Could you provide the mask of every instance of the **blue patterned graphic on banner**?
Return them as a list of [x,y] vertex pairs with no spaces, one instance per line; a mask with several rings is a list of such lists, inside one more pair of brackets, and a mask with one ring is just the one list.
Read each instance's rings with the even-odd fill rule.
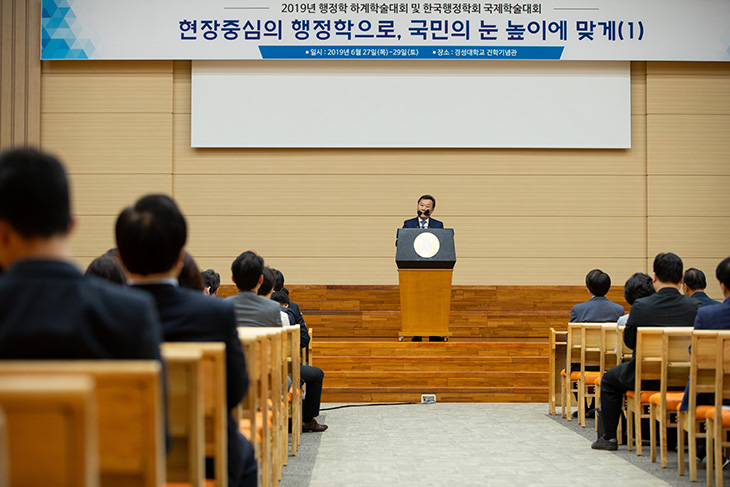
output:
[[91,40],[80,37],[82,30],[71,5],[74,0],[42,0],[42,44],[41,59],[47,60],[54,59],[89,59],[94,52],[95,48]]

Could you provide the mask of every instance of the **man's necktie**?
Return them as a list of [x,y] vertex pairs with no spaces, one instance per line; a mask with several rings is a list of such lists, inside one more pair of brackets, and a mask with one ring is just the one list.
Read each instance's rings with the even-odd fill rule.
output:
[[425,229],[426,227],[426,221],[422,221],[424,220],[420,221],[420,227],[421,229]]

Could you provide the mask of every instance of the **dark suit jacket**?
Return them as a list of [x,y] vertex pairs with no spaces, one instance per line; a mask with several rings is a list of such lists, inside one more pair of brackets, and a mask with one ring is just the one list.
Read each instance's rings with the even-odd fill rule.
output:
[[[682,294],[675,288],[668,287],[661,289],[651,296],[637,299],[632,306],[624,332],[624,343],[632,350],[636,348],[637,327],[656,327],[693,326],[696,314],[700,303]],[[630,389],[634,387],[635,373],[635,359],[633,358],[629,363],[617,365],[621,368],[621,381]]]
[[726,298],[722,303],[718,303],[718,306],[704,306],[698,310],[694,323],[695,329],[730,329],[730,298]]
[[593,296],[590,300],[576,305],[571,309],[570,320],[571,323],[601,322],[616,322],[624,313],[624,309],[621,305],[614,303],[604,296]]
[[[413,218],[405,221],[402,228],[420,228],[418,221],[418,217]],[[442,222],[433,218],[429,218],[429,226],[426,228],[445,228]]]
[[305,348],[309,345],[310,339],[307,326],[304,319],[299,307],[296,303],[290,301],[288,310],[292,311],[295,318],[295,324],[300,325],[300,347]]
[[709,297],[705,292],[699,291],[692,295],[691,298],[699,301],[702,307],[710,305],[716,305],[721,303]]
[[72,265],[66,262],[49,260],[27,260],[12,265],[0,279],[0,359],[152,359],[161,360],[159,345],[162,339],[161,329],[152,299],[144,293],[95,278],[85,277]]
[[232,305],[224,301],[205,296],[201,293],[168,284],[152,284],[134,286],[151,294],[156,303],[165,341],[199,342],[224,342],[226,346],[227,406],[229,410],[238,404],[247,392],[248,378],[243,350],[237,334],[235,317]]

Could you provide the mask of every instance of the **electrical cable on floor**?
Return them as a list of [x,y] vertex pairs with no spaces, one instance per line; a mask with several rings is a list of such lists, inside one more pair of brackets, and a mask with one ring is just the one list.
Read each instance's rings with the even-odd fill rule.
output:
[[344,408],[357,407],[383,406],[411,405],[417,404],[419,405],[424,404],[419,402],[403,402],[401,403],[373,403],[355,404],[336,406],[328,408],[320,408],[320,411],[324,411],[340,409]]

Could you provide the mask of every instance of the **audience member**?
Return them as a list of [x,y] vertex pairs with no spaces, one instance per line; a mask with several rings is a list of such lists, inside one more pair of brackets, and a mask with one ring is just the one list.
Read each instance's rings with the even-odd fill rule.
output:
[[162,335],[153,300],[144,293],[97,279],[84,277],[70,262],[68,240],[74,226],[70,208],[70,193],[68,180],[62,164],[55,157],[30,149],[15,149],[0,154],[0,265],[6,270],[0,281],[0,356],[4,359],[38,358],[53,359],[152,359],[161,361],[159,346]]
[[[631,307],[637,299],[649,296],[655,293],[655,291],[652,279],[648,274],[642,273],[634,273],[626,282],[624,288],[624,298]],[[617,327],[621,328],[625,326],[628,318],[629,314],[625,314],[618,319],[617,323]]]
[[[722,303],[715,303],[719,306],[701,306],[697,313],[694,323],[694,329],[730,329],[730,256],[721,262],[716,269],[716,277],[720,285],[721,291],[725,299]],[[714,394],[697,394],[697,405],[710,405],[714,403]],[[698,439],[696,452],[698,461],[704,460],[706,449],[705,441]],[[689,380],[680,406],[680,410],[684,411],[688,410],[689,398],[688,392],[689,388]],[[697,284],[689,285],[690,289],[706,288],[706,284],[694,288]],[[702,274],[701,281],[705,280],[704,274]],[[685,273],[685,280],[687,277],[687,273]],[[692,298],[696,299],[693,294]]]
[[87,268],[85,274],[87,276],[93,276],[121,285],[126,285],[126,274],[121,264],[117,258],[105,254],[98,257],[91,262]]
[[296,325],[296,317],[291,309],[289,309],[289,303],[290,303],[288,295],[282,291],[273,291],[270,297],[271,300],[278,302],[281,307],[282,322],[284,326],[292,326]]
[[203,278],[193,257],[185,250],[181,269],[178,278],[178,282],[181,287],[201,292],[204,292],[204,283]]
[[685,271],[682,287],[683,293],[688,296],[699,301],[701,306],[714,305],[720,304],[719,302],[710,298],[704,291],[707,286],[705,274],[701,270],[694,268],[690,268]]
[[[650,296],[637,299],[632,306],[624,332],[624,342],[632,351],[636,345],[637,327],[645,327],[692,326],[700,303],[686,296],[682,295],[679,291],[683,276],[683,264],[681,259],[673,253],[660,253],[655,258],[653,266],[654,274],[653,280],[656,293]],[[635,358],[628,362],[621,364],[608,370],[601,379],[601,412],[599,420],[603,423],[604,435],[600,436],[592,445],[592,449],[609,450],[617,450],[616,432],[621,413],[623,396],[626,391],[634,389],[635,377]],[[658,388],[659,384],[645,384],[647,389]]]
[[[233,304],[238,325],[244,327],[281,327],[282,323],[278,304],[257,294],[264,281],[264,259],[252,251],[246,251],[239,255],[234,261],[231,268],[233,281],[238,289],[238,294],[225,299]],[[273,286],[273,282],[268,285]]]
[[269,299],[273,291],[274,281],[274,275],[272,271],[268,266],[264,266],[262,273],[262,282],[257,291],[257,295]]
[[[115,233],[120,257],[129,275],[129,283],[136,288],[144,291],[154,298],[162,324],[165,341],[199,341],[226,342],[226,375],[227,407],[229,411],[241,401],[247,391],[248,379],[243,351],[237,333],[234,312],[231,305],[223,301],[208,299],[195,290],[185,289],[177,284],[185,253],[183,249],[187,236],[187,225],[184,217],[173,200],[166,195],[148,195],[138,200],[135,204],[122,211],[117,220]],[[230,486],[257,486],[257,468],[252,445],[241,435],[233,418],[229,413],[228,422],[228,477]],[[208,462],[208,476],[212,477],[213,466]]]
[[218,292],[220,285],[220,275],[212,269],[208,269],[202,272],[202,276],[204,283],[204,289],[203,291],[205,295],[212,295],[216,296]]
[[624,310],[622,306],[609,300],[605,295],[610,290],[611,282],[609,275],[598,269],[593,269],[587,275],[585,281],[588,292],[591,296],[590,300],[576,305],[571,309],[570,320],[571,323],[591,322],[616,322],[620,316],[624,315]]
[[[303,406],[303,431],[312,431],[317,432],[327,430],[327,425],[318,423],[315,419],[319,414],[321,395],[323,385],[324,373],[320,368],[304,363],[301,368],[301,376],[303,381],[307,383],[307,397],[312,390],[315,394],[310,397],[305,399]],[[284,286],[284,277],[282,273],[276,269],[272,269],[274,280],[274,292],[271,297],[283,305],[293,318],[293,324],[298,324],[300,327],[300,344],[301,348],[305,348],[309,346],[310,340],[309,332],[304,319],[297,304],[290,301],[288,291]]]

